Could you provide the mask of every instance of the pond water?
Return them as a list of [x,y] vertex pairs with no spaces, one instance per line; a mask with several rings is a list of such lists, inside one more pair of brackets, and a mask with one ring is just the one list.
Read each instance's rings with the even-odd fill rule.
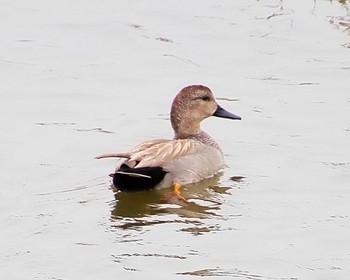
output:
[[[0,279],[136,279],[195,279],[199,277],[245,279],[350,279],[350,57],[347,9],[338,2],[294,0],[278,1],[149,1],[142,3],[138,1],[19,1],[4,0],[0,4],[1,39],[0,54],[1,84],[0,125],[2,133],[0,145],[1,152],[0,233],[1,256]],[[204,84],[210,87],[221,106],[243,117],[240,122],[213,118],[203,122],[203,129],[213,136],[223,149],[227,166],[223,173],[209,180],[185,187],[182,194],[190,202],[185,205],[166,203],[159,198],[168,190],[133,193],[113,193],[109,176],[116,163],[116,159],[94,160],[94,156],[108,152],[124,152],[145,139],[173,137],[168,115],[172,99],[181,88],[190,84]]]

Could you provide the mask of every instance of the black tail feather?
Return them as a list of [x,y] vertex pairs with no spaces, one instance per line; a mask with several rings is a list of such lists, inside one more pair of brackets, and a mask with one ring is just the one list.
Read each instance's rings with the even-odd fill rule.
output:
[[[113,183],[116,188],[121,191],[127,192],[131,192],[149,190],[154,188],[158,184],[162,181],[167,172],[161,167],[149,167],[135,168],[131,168],[124,164],[123,164],[118,171],[121,171],[121,173],[116,172],[113,176]],[[145,177],[141,177],[129,175],[127,173],[146,175]]]

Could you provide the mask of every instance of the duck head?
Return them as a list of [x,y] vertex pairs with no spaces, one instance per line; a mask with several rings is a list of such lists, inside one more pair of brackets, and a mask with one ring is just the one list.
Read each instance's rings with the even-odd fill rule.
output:
[[171,111],[171,123],[176,135],[192,135],[200,132],[200,122],[205,119],[211,116],[239,120],[242,118],[227,111],[219,105],[217,103],[211,91],[208,87],[201,85],[191,85],[182,89],[173,100]]

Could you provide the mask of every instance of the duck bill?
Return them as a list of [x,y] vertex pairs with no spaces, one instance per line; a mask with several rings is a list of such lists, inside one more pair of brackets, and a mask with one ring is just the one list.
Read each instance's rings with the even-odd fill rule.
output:
[[234,114],[229,112],[223,108],[219,105],[218,105],[216,110],[213,115],[214,116],[224,118],[239,120],[241,120],[241,117],[238,116]]

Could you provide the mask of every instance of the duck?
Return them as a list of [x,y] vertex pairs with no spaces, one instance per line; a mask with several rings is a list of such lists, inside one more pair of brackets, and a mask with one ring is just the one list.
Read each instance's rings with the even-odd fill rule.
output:
[[170,114],[170,119],[174,134],[173,139],[155,139],[145,141],[137,145],[128,152],[120,153],[108,153],[97,156],[96,159],[109,158],[121,158],[116,166],[115,171],[109,176],[113,177],[113,186],[117,191],[126,192],[144,191],[169,187],[173,187],[173,194],[183,200],[180,194],[180,190],[182,186],[200,181],[214,176],[224,168],[224,158],[222,150],[217,142],[207,133],[201,130],[200,123],[207,118],[212,116],[234,120],[241,120],[241,117],[226,110],[217,103],[212,92],[207,86],[201,85],[190,85],[183,88],[175,97],[172,103]]

